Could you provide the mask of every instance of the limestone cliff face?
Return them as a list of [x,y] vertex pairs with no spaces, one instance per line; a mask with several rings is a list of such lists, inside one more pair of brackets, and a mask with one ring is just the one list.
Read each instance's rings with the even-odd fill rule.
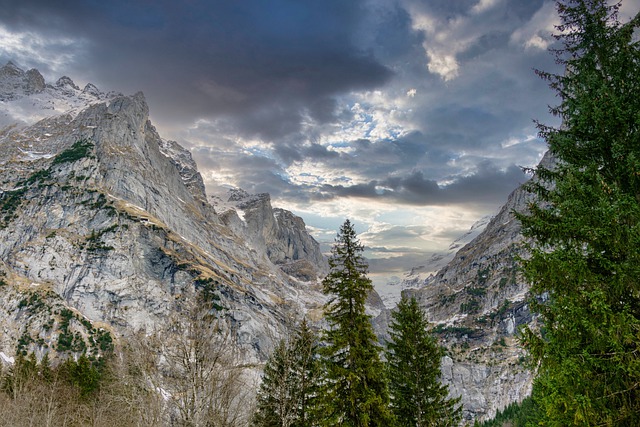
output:
[[[0,131],[0,309],[0,352],[9,357],[19,349],[39,353],[55,350],[78,352],[93,345],[98,353],[108,331],[114,339],[144,330],[162,330],[168,318],[205,288],[215,299],[221,313],[232,322],[240,343],[247,351],[247,362],[262,360],[286,320],[306,314],[317,317],[325,300],[317,281],[326,264],[315,241],[306,233],[302,220],[285,211],[271,209],[270,203],[245,208],[246,222],[239,224],[218,213],[207,200],[201,177],[189,153],[174,142],[163,140],[149,121],[147,104],[141,92],[132,96],[104,94],[92,85],[82,91],[65,77],[47,89],[52,97],[74,107],[61,115],[52,109],[50,116],[35,123],[9,127]],[[13,91],[27,97],[24,84]]]
[[328,263],[321,251],[320,246],[306,230],[306,226],[303,219],[286,210],[272,207],[269,194],[265,193],[252,195],[241,189],[232,189],[224,197],[224,201],[219,198],[213,202],[220,214],[222,221],[245,239],[250,246],[257,251],[265,254],[270,261],[280,267],[285,273],[304,281],[315,280],[317,276],[324,276],[328,271]]
[[[518,272],[518,257],[527,256],[520,224],[513,215],[513,211],[525,212],[533,196],[519,187],[509,197],[506,203],[480,235],[459,250],[451,261],[434,276],[429,278],[416,289],[407,292],[416,297],[448,350],[448,356],[443,359],[443,382],[448,383],[452,396],[462,396],[465,418],[469,420],[490,418],[500,409],[512,402],[521,400],[531,393],[533,375],[524,362],[526,354],[517,341],[518,327],[535,322],[535,318],[529,310],[527,302],[529,287],[523,280]],[[543,160],[547,165],[554,160],[548,155]]]

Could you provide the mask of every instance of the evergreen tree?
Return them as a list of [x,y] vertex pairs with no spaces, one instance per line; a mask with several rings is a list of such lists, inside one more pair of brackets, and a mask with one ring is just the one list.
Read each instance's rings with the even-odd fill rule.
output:
[[366,276],[368,267],[363,255],[364,248],[357,239],[356,233],[350,221],[346,220],[340,229],[329,261],[330,271],[323,282],[323,291],[331,297],[325,308],[325,315],[330,327],[324,334],[326,345],[323,351],[326,374],[324,395],[325,399],[325,424],[332,426],[338,425],[350,427],[383,426],[387,427],[393,424],[393,419],[388,407],[389,399],[383,364],[379,356],[380,349],[370,321],[370,317],[365,313],[365,301],[372,288],[372,283]]
[[318,342],[316,334],[309,327],[305,319],[303,319],[296,337],[292,350],[292,356],[295,360],[294,367],[294,374],[297,379],[297,419],[293,427],[309,427],[318,425],[317,419],[319,415],[317,411],[317,402],[319,398],[319,386],[321,378],[321,374],[318,356]]
[[390,326],[391,339],[387,346],[387,361],[389,376],[389,387],[391,398],[391,406],[398,422],[402,427],[457,426],[461,419],[461,407],[457,405],[461,398],[448,399],[448,386],[438,383],[441,375],[440,364],[445,351],[438,344],[436,338],[428,332],[428,323],[415,298],[408,299],[404,295],[392,315],[393,320]]
[[560,95],[561,103],[550,111],[562,119],[562,128],[539,125],[540,131],[558,161],[554,168],[539,167],[529,189],[537,194],[543,203],[530,206],[529,213],[518,215],[523,224],[523,233],[534,241],[530,258],[523,263],[525,276],[531,283],[533,292],[542,297],[536,306],[544,326],[541,334],[527,329],[523,340],[539,370],[535,386],[539,392],[537,400],[547,418],[546,425],[601,425],[640,426],[640,95],[640,50],[633,34],[640,21],[640,14],[626,24],[619,22],[617,14],[620,4],[611,5],[605,0],[565,0],[557,3],[561,19],[558,37],[563,43],[563,48],[556,51],[557,61],[567,67],[564,75],[539,72]]
[[88,357],[84,354],[83,354],[75,361],[69,358],[61,365],[58,371],[62,376],[65,379],[79,390],[82,397],[86,398],[97,391],[100,386],[101,374],[100,370],[96,367],[97,363],[90,361]]
[[42,358],[39,365],[40,375],[44,381],[48,382],[52,382],[54,378],[54,373],[51,367],[51,364],[49,358],[49,354],[45,353]]
[[318,393],[319,371],[317,355],[317,338],[304,319],[292,341],[281,340],[275,349],[264,368],[263,379],[258,395],[257,409],[253,419],[253,425],[263,427],[309,427],[317,425],[314,420],[315,413],[314,408]]
[[295,379],[292,374],[292,361],[290,357],[290,350],[287,346],[286,340],[282,339],[275,348],[264,368],[262,381],[257,398],[257,409],[253,419],[253,425],[258,427],[287,427],[292,426],[295,419],[295,407],[294,396],[292,390]]

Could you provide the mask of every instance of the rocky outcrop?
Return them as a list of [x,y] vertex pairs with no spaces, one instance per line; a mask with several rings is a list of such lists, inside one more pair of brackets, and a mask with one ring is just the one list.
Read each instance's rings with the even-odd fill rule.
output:
[[159,146],[161,153],[170,159],[178,170],[183,181],[193,196],[203,202],[207,201],[205,186],[202,177],[198,171],[197,166],[190,152],[180,145],[175,141],[160,139]]
[[328,263],[321,251],[318,243],[307,231],[303,219],[286,210],[272,207],[269,194],[265,193],[252,195],[241,189],[231,189],[223,200],[219,198],[214,203],[221,215],[223,222],[240,235],[244,237],[252,249],[265,254],[271,262],[277,265],[286,273],[303,281],[315,280],[319,277],[323,277],[328,270]]
[[0,101],[10,101],[24,96],[42,92],[45,88],[45,80],[38,70],[32,69],[25,72],[10,61],[0,69]]

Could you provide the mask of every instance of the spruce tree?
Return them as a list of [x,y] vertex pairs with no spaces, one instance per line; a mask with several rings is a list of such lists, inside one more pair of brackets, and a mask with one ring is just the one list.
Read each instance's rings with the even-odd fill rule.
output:
[[275,348],[264,368],[262,381],[257,399],[257,409],[253,419],[253,425],[258,427],[288,427],[292,425],[295,417],[295,405],[291,390],[294,380],[292,373],[291,365],[290,354],[286,341],[282,339]]
[[264,368],[263,378],[258,395],[257,409],[253,419],[253,425],[258,427],[310,427],[316,425],[315,418],[315,402],[318,396],[319,372],[317,353],[317,338],[304,319],[294,337],[289,341],[284,339],[279,342]]
[[398,422],[402,427],[457,426],[461,419],[461,407],[457,406],[461,398],[448,399],[448,387],[439,383],[441,373],[440,364],[445,352],[428,330],[429,325],[415,298],[409,299],[404,295],[392,315],[390,330],[391,341],[387,344],[386,356],[389,376],[389,387],[391,398],[391,406]]
[[611,5],[605,0],[567,0],[557,2],[561,20],[557,37],[564,45],[556,51],[557,61],[567,67],[563,75],[539,72],[559,94],[561,102],[550,111],[562,119],[562,127],[556,128],[540,125],[540,130],[557,162],[554,168],[539,167],[529,189],[538,195],[542,203],[530,206],[529,212],[519,214],[525,236],[532,238],[531,257],[523,263],[525,276],[532,285],[532,291],[540,297],[534,307],[539,311],[544,326],[541,332],[526,330],[523,339],[538,369],[535,387],[538,402],[547,418],[544,425],[599,425],[640,426],[640,113],[640,49],[633,35],[640,22],[640,15],[623,25],[616,16],[620,4]]
[[325,308],[325,316],[329,326],[324,335],[326,345],[323,349],[325,372],[324,408],[325,424],[331,426],[339,425],[347,427],[389,426],[393,424],[392,415],[388,407],[389,399],[383,364],[380,359],[380,349],[370,321],[370,317],[365,313],[365,302],[368,294],[373,288],[370,279],[366,276],[368,267],[363,255],[364,248],[358,241],[354,228],[350,221],[346,220],[339,230],[329,262],[330,271],[323,281],[323,291],[331,297]]
[[318,340],[316,335],[310,328],[307,323],[306,319],[303,319],[292,347],[292,356],[295,360],[294,367],[294,374],[297,379],[297,399],[296,422],[292,425],[295,427],[310,427],[318,425],[318,417],[323,416],[317,412],[321,377],[318,350]]

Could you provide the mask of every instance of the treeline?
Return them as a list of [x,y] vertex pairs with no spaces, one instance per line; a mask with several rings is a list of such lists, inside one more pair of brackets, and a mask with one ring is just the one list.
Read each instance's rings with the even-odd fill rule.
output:
[[25,356],[18,351],[14,364],[0,369],[0,427],[42,426],[204,426],[236,427],[248,425],[254,404],[256,384],[247,373],[242,354],[239,352],[227,323],[211,314],[211,310],[199,302],[186,307],[180,314],[168,319],[169,333],[143,333],[121,340],[118,351],[105,354],[98,358],[66,353],[68,358],[53,366],[46,353],[39,361],[33,352]]
[[520,402],[514,402],[510,404],[502,410],[497,412],[496,416],[492,419],[487,421],[474,423],[474,427],[521,427],[538,426],[544,419],[539,407],[533,397],[529,396]]
[[144,395],[148,393],[137,387],[141,384],[128,382],[129,375],[121,371],[122,367],[114,363],[115,359],[105,363],[105,359],[91,360],[83,354],[76,360],[71,358],[54,367],[50,364],[47,354],[38,362],[32,352],[26,357],[19,352],[14,364],[0,371],[0,426],[12,427],[33,426],[118,426],[153,425],[153,415],[149,413],[150,405],[144,404]]

